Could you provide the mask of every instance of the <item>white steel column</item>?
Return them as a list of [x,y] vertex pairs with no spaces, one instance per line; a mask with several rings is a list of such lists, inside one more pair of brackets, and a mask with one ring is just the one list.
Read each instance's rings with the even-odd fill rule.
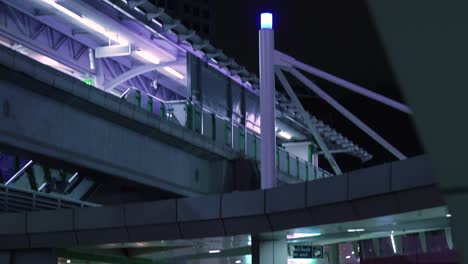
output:
[[286,238],[274,240],[264,240],[260,241],[256,240],[252,241],[252,264],[286,264],[288,261],[288,246]]
[[274,40],[273,21],[272,14],[268,13],[261,13],[261,28],[259,31],[259,58],[260,80],[260,100],[261,122],[261,188],[266,189],[271,188],[276,186],[276,177],[275,154],[276,143],[275,126],[275,98],[274,47]]

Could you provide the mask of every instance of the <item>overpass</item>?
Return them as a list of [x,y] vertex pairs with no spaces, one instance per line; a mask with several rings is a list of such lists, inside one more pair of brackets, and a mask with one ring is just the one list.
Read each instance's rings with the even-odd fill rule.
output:
[[[359,220],[431,208],[444,205],[433,178],[428,157],[420,156],[403,161],[399,161],[359,170],[342,175],[304,183],[288,185],[272,189],[227,193],[223,194],[102,207],[19,213],[9,213],[0,215],[0,248],[6,249],[21,248],[43,248],[88,246],[101,244],[183,239],[265,233],[304,227]],[[426,199],[417,199],[423,195]]]
[[[0,71],[2,75],[0,100],[3,108],[0,127],[0,144],[2,149],[24,154],[32,158],[54,163],[75,170],[89,170],[96,171],[182,195],[206,194],[232,190],[236,188],[233,183],[243,181],[232,177],[232,170],[239,169],[233,162],[244,157],[240,149],[224,144],[221,134],[216,140],[142,109],[134,104],[88,85],[83,82],[4,47],[0,47]],[[278,148],[278,165],[280,181],[290,183],[331,176],[331,174]],[[248,158],[259,159],[256,148],[251,145],[246,154]],[[254,174],[251,168],[241,174]]]

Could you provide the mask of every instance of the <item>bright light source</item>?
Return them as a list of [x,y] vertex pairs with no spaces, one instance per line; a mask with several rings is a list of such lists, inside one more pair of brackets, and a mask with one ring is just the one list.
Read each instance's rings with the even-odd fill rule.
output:
[[272,29],[273,27],[273,17],[272,13],[262,13],[261,16],[261,29]]
[[450,214],[446,214],[447,219],[448,218],[452,217],[452,215]]
[[135,54],[139,57],[151,63],[158,64],[160,63],[160,59],[152,54],[146,51],[142,50],[135,50],[134,53]]
[[51,67],[56,68],[60,66],[61,64],[57,61],[46,56],[40,55],[39,55],[35,57],[36,60],[41,63]]
[[309,237],[314,237],[319,236],[322,234],[320,233],[292,233],[294,234],[289,234],[287,235],[287,239],[293,239]]
[[71,263],[71,261],[72,260],[68,259],[67,258],[66,263]]
[[355,253],[355,251],[352,251],[353,256]]
[[82,17],[77,14],[58,4],[55,0],[43,0],[43,1],[56,9],[61,12],[77,20],[80,20],[81,18]]
[[292,137],[292,135],[284,131],[281,131],[277,134],[280,136],[288,140],[290,140]]
[[365,229],[359,228],[357,229],[348,229],[347,232],[361,232],[365,231]]
[[221,250],[210,250],[209,253],[212,254],[216,254],[221,252]]
[[119,38],[118,34],[114,32],[108,31],[105,27],[94,21],[88,18],[84,17],[81,16],[73,12],[61,5],[56,2],[56,0],[41,0],[66,15],[76,20],[91,29],[122,45],[128,45],[128,41],[122,38]]
[[163,68],[165,69],[163,70],[165,70],[174,76],[179,79],[184,79],[184,75],[183,75],[172,68],[167,66]]
[[240,260],[237,260],[234,262],[238,264],[241,263],[243,262]]
[[393,249],[393,250],[396,255],[396,248],[393,235],[390,236]]
[[349,259],[351,258],[351,256],[347,256],[344,258]]

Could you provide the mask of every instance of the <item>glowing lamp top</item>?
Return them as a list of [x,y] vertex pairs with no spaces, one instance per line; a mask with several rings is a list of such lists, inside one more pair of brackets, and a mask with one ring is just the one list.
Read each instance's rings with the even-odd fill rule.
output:
[[273,29],[273,17],[272,13],[261,13],[261,29]]

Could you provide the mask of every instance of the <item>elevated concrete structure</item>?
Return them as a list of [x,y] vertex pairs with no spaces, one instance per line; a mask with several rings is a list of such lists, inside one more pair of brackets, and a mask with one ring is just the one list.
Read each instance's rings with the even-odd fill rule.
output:
[[34,212],[30,213],[0,215],[0,227],[6,227],[8,223],[16,223],[8,228],[0,228],[0,248],[25,248],[87,246],[96,244],[194,238],[269,232],[291,228],[356,220],[439,206],[443,204],[438,190],[434,183],[428,158],[423,156],[373,167],[326,179],[263,190],[159,201],[108,207]]
[[3,48],[0,56],[0,73],[3,77],[0,82],[2,113],[0,119],[0,144],[2,148],[25,152],[31,155],[42,155],[78,167],[91,169],[183,195],[189,195],[218,192],[223,191],[229,172],[228,160],[236,159],[237,155],[230,147],[220,146],[199,134],[162,119],[122,100],[106,93],[13,51]]

